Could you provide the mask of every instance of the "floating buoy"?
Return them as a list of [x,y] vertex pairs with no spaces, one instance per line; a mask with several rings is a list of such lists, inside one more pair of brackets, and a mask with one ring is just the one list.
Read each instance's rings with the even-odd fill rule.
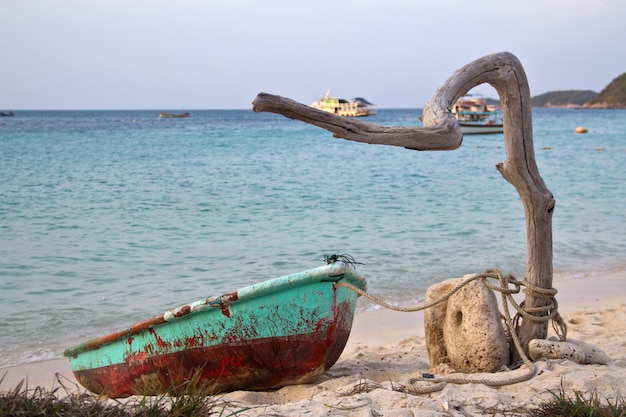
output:
[[576,133],[583,134],[583,133],[587,133],[588,131],[586,127],[580,126],[576,128]]

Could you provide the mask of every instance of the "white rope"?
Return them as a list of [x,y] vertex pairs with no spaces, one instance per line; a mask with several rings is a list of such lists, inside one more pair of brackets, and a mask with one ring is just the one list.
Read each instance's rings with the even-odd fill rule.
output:
[[[553,288],[547,289],[532,285],[525,280],[519,281],[511,275],[504,275],[496,269],[489,269],[481,274],[476,274],[458,283],[447,293],[438,299],[426,304],[413,307],[405,307],[392,305],[350,284],[339,281],[334,284],[335,288],[343,287],[349,289],[381,306],[395,311],[406,312],[414,312],[424,310],[445,301],[463,287],[476,280],[481,279],[484,285],[493,290],[501,293],[504,312],[505,324],[515,347],[523,362],[527,367],[526,371],[517,376],[501,378],[469,376],[457,377],[445,377],[426,374],[419,378],[414,378],[409,381],[411,385],[417,382],[431,382],[437,385],[426,387],[412,387],[411,392],[418,393],[427,393],[442,389],[446,383],[465,384],[475,383],[495,387],[504,386],[526,381],[535,376],[537,372],[536,366],[527,356],[518,338],[516,329],[519,318],[522,317],[526,320],[542,323],[552,320],[555,329],[561,340],[565,340],[567,331],[566,326],[558,312],[558,304],[555,298],[557,290]],[[518,304],[513,298],[513,294],[519,293],[522,286],[526,286],[525,293],[538,298],[549,298],[551,302],[546,306],[532,309],[524,307],[524,303]],[[509,302],[517,311],[515,318],[511,318],[508,306]],[[499,285],[492,284],[488,279],[498,279]]]

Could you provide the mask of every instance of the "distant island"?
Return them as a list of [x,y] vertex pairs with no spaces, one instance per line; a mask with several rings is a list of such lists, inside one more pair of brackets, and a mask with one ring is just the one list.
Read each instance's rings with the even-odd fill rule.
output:
[[[626,72],[613,80],[599,93],[589,90],[576,90],[554,91],[531,97],[531,107],[537,107],[560,108],[583,108],[606,109],[626,109]],[[488,104],[494,104],[499,105],[499,100],[493,99],[487,99]]]
[[612,81],[600,94],[593,98],[583,105],[584,108],[603,108],[601,109],[613,108],[626,109],[626,72]]
[[588,102],[598,96],[598,93],[590,90],[567,90],[563,91],[558,91],[548,92],[537,96],[531,97],[531,107],[548,107],[571,108],[581,108]]
[[545,93],[531,98],[531,103],[532,107],[555,107],[578,108],[622,109],[626,108],[626,72],[613,80],[599,93],[589,90],[577,90],[557,91]]

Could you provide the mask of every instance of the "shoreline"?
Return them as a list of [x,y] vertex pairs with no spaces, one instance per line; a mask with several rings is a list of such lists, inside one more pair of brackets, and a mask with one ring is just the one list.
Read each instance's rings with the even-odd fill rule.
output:
[[[318,410],[320,415],[328,411],[327,404],[334,404],[338,407],[378,407],[376,412],[392,412],[397,416],[398,407],[413,409],[420,403],[424,409],[441,412],[452,402],[451,398],[465,398],[464,407],[476,407],[478,403],[499,403],[518,406],[549,399],[549,390],[559,392],[560,387],[579,390],[584,393],[596,389],[601,399],[619,394],[619,388],[626,385],[626,268],[606,274],[580,278],[555,278],[554,287],[558,289],[559,310],[568,326],[568,337],[594,344],[608,354],[613,361],[608,365],[580,365],[566,360],[538,361],[539,375],[526,382],[498,388],[493,388],[477,384],[465,385],[448,385],[442,392],[425,395],[411,395],[394,391],[386,385],[403,384],[413,376],[427,371],[430,366],[424,340],[423,312],[405,313],[381,309],[364,311],[356,314],[351,334],[343,353],[335,365],[313,384],[290,386],[271,392],[238,391],[220,395],[226,402],[252,408],[245,415],[253,416],[272,411],[287,414],[297,414],[304,409]],[[72,389],[76,384],[67,359],[61,358],[0,368],[0,378],[4,377],[0,387],[0,392],[8,391],[24,380],[29,388],[40,387],[51,389],[59,386],[55,376],[60,374],[63,385]],[[348,396],[343,395],[357,384],[365,381],[378,388]]]

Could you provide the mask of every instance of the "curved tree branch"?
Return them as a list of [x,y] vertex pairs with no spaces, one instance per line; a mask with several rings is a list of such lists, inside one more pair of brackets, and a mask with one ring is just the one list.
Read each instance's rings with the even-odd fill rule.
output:
[[[457,70],[430,98],[424,106],[422,120],[425,128],[411,127],[384,127],[338,116],[312,108],[289,99],[262,93],[257,96],[253,103],[253,111],[269,111],[316,125],[332,132],[337,137],[365,143],[398,146],[416,150],[452,150],[461,146],[462,136],[458,123],[451,110],[454,103],[474,87],[484,83],[492,85],[498,93],[502,104],[505,144],[507,159],[496,166],[502,176],[516,188],[524,207],[526,219],[528,256],[526,281],[541,288],[551,288],[553,275],[552,258],[552,215],[555,202],[538,171],[535,160],[532,133],[532,113],[530,103],[530,92],[524,69],[518,59],[512,53],[502,52],[478,59]],[[547,334],[547,323],[534,323],[524,321],[518,331],[522,345],[526,351],[528,343],[533,338],[545,338]],[[531,309],[548,305],[550,300],[526,293],[525,308]]]

